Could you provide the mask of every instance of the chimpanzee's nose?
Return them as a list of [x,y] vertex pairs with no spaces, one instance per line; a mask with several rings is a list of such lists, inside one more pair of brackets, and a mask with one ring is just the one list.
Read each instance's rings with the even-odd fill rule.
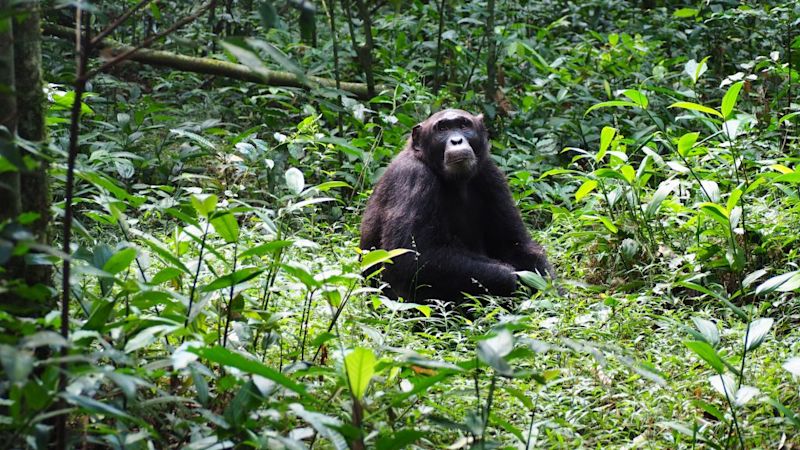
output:
[[462,143],[463,142],[463,138],[459,136],[459,137],[450,139],[452,145],[458,145]]

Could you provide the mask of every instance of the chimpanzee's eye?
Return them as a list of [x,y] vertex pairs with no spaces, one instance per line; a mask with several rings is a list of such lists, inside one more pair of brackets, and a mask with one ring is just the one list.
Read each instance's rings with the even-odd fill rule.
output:
[[462,130],[464,129],[468,129],[470,125],[467,121],[462,119],[462,120],[459,121],[459,126]]
[[447,127],[445,123],[443,122],[437,122],[436,126],[436,130],[440,132],[446,131],[447,129]]

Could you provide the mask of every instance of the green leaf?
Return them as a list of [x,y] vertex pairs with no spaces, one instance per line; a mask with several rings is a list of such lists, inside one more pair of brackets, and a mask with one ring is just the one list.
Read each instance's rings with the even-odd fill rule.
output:
[[270,0],[262,0],[260,4],[258,9],[262,24],[266,30],[278,27],[279,21],[279,16],[274,6]]
[[721,106],[721,111],[723,118],[727,119],[731,114],[734,108],[738,98],[739,93],[743,85],[743,81],[739,81],[730,86],[723,98]]
[[258,361],[246,358],[246,357],[220,346],[216,346],[211,348],[206,347],[200,348],[189,347],[188,351],[208,360],[227,367],[232,367],[249,374],[259,375],[268,379],[304,397],[308,396],[304,385],[297,383],[280,372],[265,365]]
[[216,232],[224,239],[226,243],[238,242],[240,230],[237,220],[233,214],[229,213],[224,213],[213,218],[211,222]]
[[515,273],[525,285],[529,286],[537,290],[542,291],[546,289],[547,283],[543,276],[535,272],[527,271],[518,271],[513,273]]
[[623,92],[623,94],[643,109],[647,109],[649,103],[647,98],[641,91],[630,89]]
[[115,275],[121,272],[129,267],[131,263],[135,260],[137,253],[135,249],[131,247],[128,247],[112,255],[105,263],[102,269],[110,274]]
[[386,263],[392,263],[391,259],[411,251],[408,249],[396,249],[389,251],[377,249],[362,255],[360,266],[362,272],[377,264]]
[[653,217],[658,210],[661,204],[666,198],[666,197],[672,193],[679,184],[679,180],[664,180],[659,186],[647,206],[646,213],[647,217]]
[[699,132],[685,133],[679,140],[678,145],[678,150],[679,154],[685,157],[693,147],[699,136]]
[[585,215],[581,218],[589,220],[598,221],[602,223],[610,232],[616,234],[618,231],[618,229],[608,217],[602,216],[589,215]]
[[701,112],[717,116],[723,119],[723,115],[719,112],[712,108],[701,105],[696,103],[681,101],[683,102],[677,102],[670,105],[669,104],[669,108],[680,108],[692,110]]
[[763,295],[774,291],[787,292],[800,288],[800,270],[792,271],[770,278],[756,288],[755,293],[757,295]]
[[304,179],[303,173],[299,169],[292,167],[286,171],[285,175],[285,179],[287,186],[292,193],[296,195],[300,193],[303,189],[305,184]]
[[625,101],[615,100],[611,100],[613,101],[609,101],[598,103],[588,108],[584,115],[584,116],[588,115],[592,111],[602,108],[609,107],[641,107],[637,103]]
[[216,208],[218,201],[218,197],[213,194],[193,194],[191,197],[191,203],[196,212],[201,216],[208,217]]
[[514,372],[505,358],[513,350],[514,344],[514,338],[510,331],[506,329],[502,329],[493,337],[478,342],[477,353],[479,359],[494,369],[498,374],[506,376],[511,376]]
[[320,413],[307,410],[304,406],[298,403],[292,403],[289,407],[292,412],[308,423],[323,437],[329,440],[335,450],[350,450],[347,442],[338,430],[342,427],[341,422],[336,418]]
[[136,422],[140,422],[135,418],[124,411],[106,402],[101,402],[92,398],[80,395],[76,395],[67,393],[62,393],[64,399],[69,402],[88,412],[120,418]]
[[700,205],[701,211],[707,214],[713,219],[719,223],[728,231],[730,227],[730,223],[727,210],[723,207],[715,203],[705,202]]
[[754,350],[762,344],[770,330],[774,322],[774,320],[770,318],[759,318],[750,323],[746,338],[745,347],[746,351]]
[[252,248],[245,251],[240,254],[240,258],[243,259],[250,257],[259,257],[269,253],[272,253],[280,249],[292,246],[295,241],[285,240],[277,240],[262,244]]
[[623,176],[625,180],[626,181],[630,184],[633,184],[636,175],[635,170],[632,166],[631,166],[627,164],[620,168],[620,172]]
[[174,267],[182,271],[187,274],[190,274],[190,270],[185,266],[181,260],[165,247],[163,243],[150,236],[143,236],[142,240],[149,248]]
[[715,323],[711,321],[693,316],[692,320],[695,326],[703,338],[703,340],[709,344],[713,347],[716,347],[720,341],[720,337],[718,329]]
[[378,437],[374,448],[384,450],[400,450],[410,446],[426,435],[424,432],[411,429],[402,429],[391,435],[382,435]]
[[374,372],[376,361],[375,356],[371,350],[363,347],[357,347],[345,357],[345,364],[349,385],[355,398],[361,400],[364,396]]
[[598,181],[589,179],[585,181],[575,193],[575,198],[577,202],[581,200],[598,186]]
[[723,373],[725,366],[721,358],[711,345],[705,342],[699,341],[687,341],[683,343],[702,359],[709,363],[714,370],[718,373]]
[[110,315],[114,308],[115,302],[111,301],[105,301],[101,300],[96,302],[95,301],[95,306],[89,318],[82,328],[83,330],[102,331],[107,323]]
[[228,274],[218,278],[206,286],[201,290],[204,292],[208,292],[233,286],[250,280],[254,278],[264,271],[264,268],[253,267],[249,267],[238,270],[234,273]]
[[605,127],[601,130],[600,141],[600,146],[597,155],[595,156],[595,160],[598,161],[602,160],[606,153],[609,146],[612,141],[615,134],[617,130],[611,127]]
[[699,14],[699,10],[692,8],[682,8],[673,12],[673,17],[678,18],[685,18],[694,17],[698,15]]

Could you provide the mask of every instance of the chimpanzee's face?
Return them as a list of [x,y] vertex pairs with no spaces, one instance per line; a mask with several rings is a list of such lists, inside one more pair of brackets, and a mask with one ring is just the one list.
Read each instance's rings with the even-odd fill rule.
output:
[[420,124],[414,127],[412,134],[412,144],[415,151],[422,152],[427,162],[437,171],[441,172],[447,180],[467,180],[475,174],[480,160],[486,156],[488,141],[482,115],[474,116],[464,111],[450,109],[436,113]]

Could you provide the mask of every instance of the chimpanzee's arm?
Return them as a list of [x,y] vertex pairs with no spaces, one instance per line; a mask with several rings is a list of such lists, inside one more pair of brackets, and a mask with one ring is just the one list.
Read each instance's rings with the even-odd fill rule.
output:
[[481,192],[489,209],[487,216],[491,218],[487,223],[487,247],[492,257],[511,265],[517,270],[535,271],[555,279],[555,272],[548,260],[544,248],[531,239],[513,199],[504,176],[495,165],[491,164],[481,171],[479,180]]

